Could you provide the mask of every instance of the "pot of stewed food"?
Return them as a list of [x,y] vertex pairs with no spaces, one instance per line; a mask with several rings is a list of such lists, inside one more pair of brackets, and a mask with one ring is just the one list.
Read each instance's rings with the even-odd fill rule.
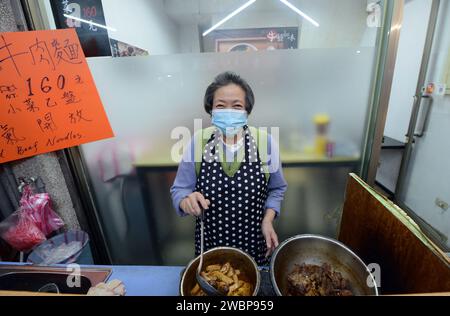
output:
[[277,247],[271,259],[270,270],[271,281],[276,294],[280,296],[349,296],[378,295],[378,289],[374,278],[366,265],[353,251],[337,240],[317,235],[299,235],[286,240]]
[[[260,286],[260,275],[257,264],[252,257],[243,251],[236,248],[226,247],[218,247],[205,252],[203,260],[203,266],[201,275],[209,283],[221,292],[225,296],[256,296]],[[196,280],[196,272],[199,262],[199,256],[188,264],[182,274],[180,284],[180,295],[183,296],[207,296],[200,287]]]

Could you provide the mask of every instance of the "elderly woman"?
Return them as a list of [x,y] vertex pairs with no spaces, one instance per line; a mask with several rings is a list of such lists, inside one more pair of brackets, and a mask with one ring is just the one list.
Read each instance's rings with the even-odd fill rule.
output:
[[195,237],[196,255],[200,253],[200,222],[198,217],[204,209],[204,232],[205,250],[221,246],[235,247],[249,253],[259,265],[267,264],[267,259],[278,245],[278,238],[273,226],[274,219],[280,215],[281,204],[287,187],[279,160],[278,148],[270,135],[247,125],[248,117],[253,110],[255,99],[251,88],[246,81],[234,73],[227,72],[217,76],[212,84],[207,88],[204,100],[205,111],[212,116],[212,127],[197,133],[194,137],[179,166],[176,178],[171,189],[171,193],[174,206],[180,216],[192,215],[197,218]]

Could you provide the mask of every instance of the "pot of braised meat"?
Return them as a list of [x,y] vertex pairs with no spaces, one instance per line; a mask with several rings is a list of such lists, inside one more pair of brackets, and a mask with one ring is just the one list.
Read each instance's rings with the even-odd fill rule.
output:
[[345,245],[333,239],[316,235],[299,235],[282,242],[272,256],[270,267],[270,276],[273,287],[277,295],[282,296],[352,296],[379,295],[375,280],[367,267],[361,259]]
[[[203,267],[201,274],[204,279],[225,296],[256,296],[260,287],[261,277],[256,263],[252,257],[240,249],[229,247],[218,247],[205,252],[204,255]],[[207,296],[200,287],[196,280],[196,273],[199,262],[199,256],[190,262],[182,274],[180,282],[180,296]]]

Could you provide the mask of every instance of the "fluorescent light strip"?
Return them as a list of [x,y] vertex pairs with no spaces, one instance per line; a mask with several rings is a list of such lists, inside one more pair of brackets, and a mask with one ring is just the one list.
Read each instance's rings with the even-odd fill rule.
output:
[[92,25],[109,30],[110,31],[116,32],[117,30],[114,28],[113,28],[103,25],[90,21],[86,20],[76,17],[70,15],[64,14],[65,17],[78,21],[88,24]]
[[280,0],[281,2],[290,8],[301,16],[307,20],[315,26],[318,27],[320,26],[318,22],[317,22],[313,19],[307,15],[303,12],[288,1],[286,0]]
[[241,12],[251,5],[257,1],[255,0],[250,0],[242,6],[236,10],[234,11],[222,20],[209,29],[203,33],[203,36],[205,36],[223,24],[227,21]]

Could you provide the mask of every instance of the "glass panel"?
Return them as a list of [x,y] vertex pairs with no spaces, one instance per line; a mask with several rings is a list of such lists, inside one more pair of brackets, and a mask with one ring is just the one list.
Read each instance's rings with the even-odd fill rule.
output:
[[[203,127],[210,126],[210,120],[202,106],[205,89],[213,78],[219,73],[226,70],[236,71],[250,83],[256,97],[256,104],[249,123],[256,126],[273,127],[280,127],[281,146],[288,151],[298,150],[307,145],[316,131],[312,118],[318,113],[328,113],[332,120],[330,132],[339,145],[337,149],[345,156],[358,156],[363,135],[364,121],[370,93],[375,48],[338,48],[334,49],[307,49],[296,51],[284,51],[224,54],[191,54],[160,56],[149,58],[103,59],[90,59],[89,63],[117,138],[104,143],[115,142],[124,137],[127,143],[130,139],[149,150],[160,149],[169,152],[174,142],[171,138],[171,131],[178,126],[185,126],[193,130],[195,118],[203,119]],[[100,147],[100,142],[84,146],[87,150]]]
[[[436,90],[431,108],[427,129],[423,137],[416,139],[405,184],[405,190],[400,198],[405,204],[430,225],[434,228],[434,232],[449,251],[450,247],[450,212],[449,208],[450,200],[450,187],[449,183],[450,171],[447,158],[450,154],[449,146],[447,146],[450,129],[450,94],[442,95]],[[427,83],[443,83],[450,70],[450,3],[443,1],[441,5],[428,73]],[[422,106],[426,109],[427,103],[425,99]]]
[[[193,218],[178,218],[171,204],[169,189],[173,182],[177,165],[170,157],[172,146],[179,140],[171,138],[173,129],[182,126],[193,132],[195,119],[202,119],[202,127],[210,126],[210,119],[203,109],[203,99],[206,88],[221,71],[231,70],[237,72],[250,83],[256,96],[256,106],[250,118],[250,125],[279,128],[281,155],[285,164],[284,173],[289,186],[276,228],[281,240],[300,233],[316,233],[335,237],[348,173],[358,169],[366,121],[372,90],[377,49],[376,42],[383,10],[377,2],[364,0],[290,0],[291,8],[277,0],[258,0],[205,36],[204,32],[248,2],[243,0],[159,0],[155,1],[136,0],[128,2],[102,1],[107,26],[116,30],[108,32],[114,46],[123,52],[128,51],[127,43],[148,52],[149,56],[126,58],[90,58],[89,63],[116,136],[112,139],[82,146],[102,220],[102,225],[109,241],[114,264],[154,263],[160,255],[164,264],[185,264],[194,257]],[[318,114],[326,114],[331,121],[328,139],[334,150],[319,155],[316,151],[316,127],[313,118]],[[319,24],[300,16],[293,6]]]
[[[163,55],[181,53],[219,52],[315,48],[358,47],[376,46],[377,27],[367,27],[377,25],[380,19],[371,19],[382,12],[378,5],[368,6],[373,0],[343,0],[339,1],[321,0],[292,0],[284,2],[277,0],[134,0],[126,4],[122,2],[91,0],[76,1],[56,0],[51,7],[49,0],[41,0],[49,13],[53,9],[55,17],[50,25],[58,28],[75,26],[80,36],[87,45],[90,40],[93,47],[85,47],[86,56],[99,56],[99,47],[106,51],[103,44],[103,33],[108,32],[114,56],[146,55]],[[73,15],[74,19],[67,18]]]

